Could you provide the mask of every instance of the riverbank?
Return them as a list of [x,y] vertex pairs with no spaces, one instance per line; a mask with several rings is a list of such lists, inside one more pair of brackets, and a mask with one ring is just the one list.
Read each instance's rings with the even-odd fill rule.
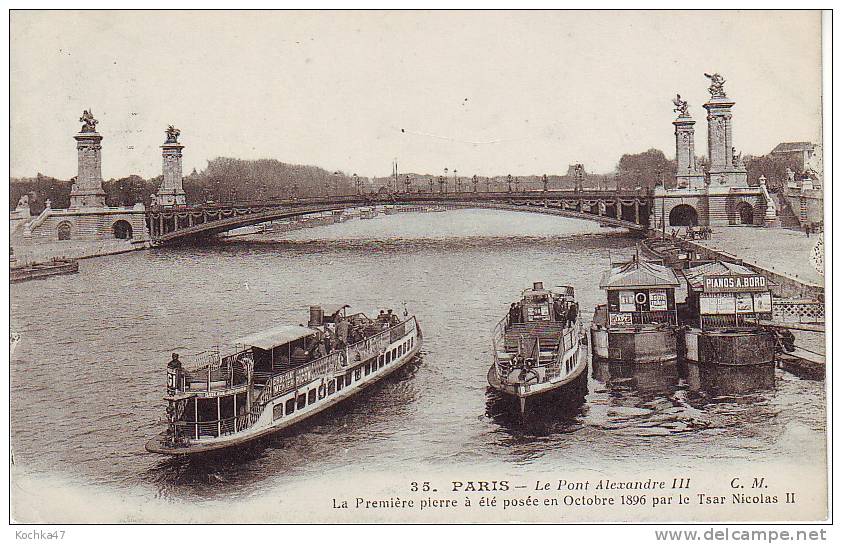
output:
[[98,240],[94,241],[62,241],[30,243],[11,243],[17,263],[21,264],[47,261],[55,259],[83,259],[102,256],[114,255],[149,248],[149,242],[136,242],[125,240]]

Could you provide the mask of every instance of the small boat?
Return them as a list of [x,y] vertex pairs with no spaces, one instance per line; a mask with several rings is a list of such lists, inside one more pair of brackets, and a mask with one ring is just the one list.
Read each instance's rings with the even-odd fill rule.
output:
[[20,341],[21,335],[17,333],[10,331],[10,357],[14,355],[16,347]]
[[487,378],[492,388],[518,400],[521,413],[525,412],[527,399],[536,399],[549,393],[561,393],[565,386],[575,386],[579,378],[586,375],[587,361],[587,338],[583,330],[573,288],[568,286],[561,287],[559,292],[545,289],[542,282],[535,282],[532,288],[523,291],[520,301],[513,303],[507,316],[498,323],[493,332],[494,362],[488,371]]
[[163,433],[146,443],[148,452],[177,456],[186,456],[217,451],[244,444],[304,421],[347,399],[354,397],[364,389],[400,369],[418,354],[422,341],[422,334],[415,317],[404,311],[403,318],[384,310],[373,320],[360,313],[348,315],[346,305],[311,305],[309,325],[280,325],[237,340],[235,349],[225,355],[218,352],[201,354],[183,363],[175,353],[167,368],[166,414],[168,426]]
[[32,263],[10,267],[10,282],[15,283],[35,279],[43,278],[55,275],[77,273],[78,271],[78,262],[75,260],[55,258],[49,261]]

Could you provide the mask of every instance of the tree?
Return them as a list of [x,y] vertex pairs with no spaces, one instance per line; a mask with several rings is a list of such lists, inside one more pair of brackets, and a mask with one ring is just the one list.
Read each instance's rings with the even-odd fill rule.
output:
[[675,161],[668,160],[662,151],[653,148],[644,152],[635,154],[624,154],[620,159],[617,166],[617,171],[621,188],[632,189],[638,186],[651,189],[663,179],[666,185],[671,186],[670,181],[674,179],[676,165]]

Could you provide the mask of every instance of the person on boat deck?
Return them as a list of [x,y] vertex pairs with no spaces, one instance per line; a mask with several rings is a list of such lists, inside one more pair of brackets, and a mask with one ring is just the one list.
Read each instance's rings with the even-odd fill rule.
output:
[[172,360],[167,364],[168,368],[176,369],[180,369],[182,366],[177,353],[172,353]]
[[291,359],[292,363],[297,366],[303,364],[307,362],[307,354],[302,346],[297,346],[293,352]]
[[337,342],[341,345],[346,345],[347,343],[349,331],[349,324],[347,319],[343,319],[336,325],[336,332]]
[[569,306],[567,312],[567,320],[573,325],[576,321],[578,313],[578,305],[576,302],[572,302]]
[[518,322],[518,318],[517,305],[516,303],[512,303],[509,310],[509,322],[513,324]]
[[388,323],[388,319],[389,319],[384,310],[380,310],[377,319],[378,324]]
[[393,314],[393,313],[392,309],[388,309],[388,318],[390,326],[393,326],[399,323],[399,319],[397,315]]
[[289,368],[290,364],[290,360],[287,356],[283,355],[282,355],[276,360],[275,365],[276,368],[284,369]]
[[312,359],[318,359],[325,356],[326,355],[323,344],[322,343],[318,343],[313,350],[311,350]]

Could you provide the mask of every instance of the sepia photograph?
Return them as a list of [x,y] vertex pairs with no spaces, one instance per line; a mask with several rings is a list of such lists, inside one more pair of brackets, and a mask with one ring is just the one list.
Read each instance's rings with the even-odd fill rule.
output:
[[206,524],[821,523],[831,522],[829,346],[825,332],[831,226],[825,205],[829,96],[825,94],[830,17],[821,11],[659,10],[9,10],[9,524]]

